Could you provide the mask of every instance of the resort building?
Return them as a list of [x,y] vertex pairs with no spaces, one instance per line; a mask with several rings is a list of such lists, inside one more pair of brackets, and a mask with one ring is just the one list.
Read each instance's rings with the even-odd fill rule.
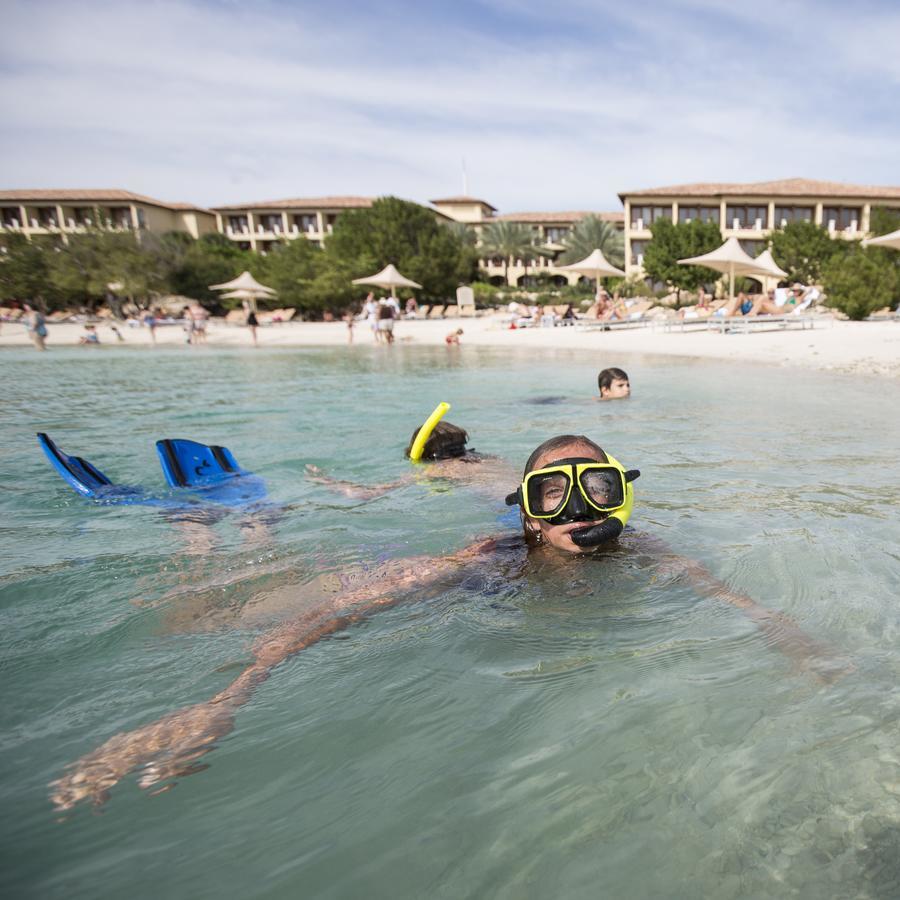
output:
[[561,212],[523,212],[498,215],[495,207],[486,201],[466,196],[431,200],[432,204],[438,211],[452,220],[472,227],[480,238],[485,226],[500,222],[510,222],[524,225],[532,230],[536,251],[533,256],[505,260],[497,257],[480,259],[480,266],[488,275],[492,282],[502,284],[506,279],[512,285],[523,285],[536,276],[543,275],[559,285],[576,283],[581,276],[559,269],[554,260],[565,250],[564,241],[574,226],[588,215],[593,215],[621,230],[624,228],[624,215],[620,212],[565,211]]
[[180,230],[196,238],[216,231],[216,217],[210,210],[187,203],[168,203],[128,191],[116,189],[74,190],[0,190],[0,232],[18,232],[30,239],[36,236],[49,236],[65,242],[68,235],[83,232],[92,227],[133,231],[139,236],[142,232],[163,233]]
[[851,240],[864,238],[869,230],[870,214],[873,206],[900,207],[900,187],[874,187],[795,178],[786,180],[752,183],[698,183],[622,192],[619,196],[624,206],[626,273],[641,274],[644,252],[652,237],[650,226],[657,219],[666,218],[675,222],[712,221],[719,225],[723,238],[736,237],[751,256],[757,256],[767,245],[767,235],[791,222],[808,221],[824,227],[833,236]]
[[255,203],[237,204],[216,207],[214,211],[218,231],[237,243],[241,248],[266,253],[276,241],[302,237],[320,245],[332,231],[338,216],[345,210],[371,207],[374,198],[351,196],[332,196],[316,198],[274,200]]

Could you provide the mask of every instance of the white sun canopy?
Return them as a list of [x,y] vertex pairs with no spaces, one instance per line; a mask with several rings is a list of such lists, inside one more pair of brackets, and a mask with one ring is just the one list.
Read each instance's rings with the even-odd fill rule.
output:
[[259,283],[249,271],[244,271],[241,275],[231,281],[219,284],[208,286],[213,290],[242,290],[254,292],[256,296],[273,295],[277,293],[272,289]]
[[771,254],[771,250],[767,249],[756,258],[755,262],[761,269],[765,271],[766,275],[780,279],[786,277],[787,273],[778,266]]
[[864,247],[875,246],[896,249],[900,249],[900,229],[888,234],[864,240],[862,243]]
[[730,237],[716,250],[700,256],[678,260],[680,265],[696,265],[703,266],[728,275],[729,279],[729,297],[734,298],[734,281],[735,275],[743,275],[758,276],[763,275],[772,276],[774,273],[763,266],[745,252],[736,238]]
[[597,247],[587,258],[572,264],[559,266],[558,269],[572,271],[599,279],[605,277],[624,277],[626,273],[612,265],[605,257],[601,250]]
[[384,269],[373,275],[352,280],[354,284],[358,284],[373,285],[385,288],[404,287],[421,288],[421,285],[407,278],[400,273],[393,264],[388,264]]

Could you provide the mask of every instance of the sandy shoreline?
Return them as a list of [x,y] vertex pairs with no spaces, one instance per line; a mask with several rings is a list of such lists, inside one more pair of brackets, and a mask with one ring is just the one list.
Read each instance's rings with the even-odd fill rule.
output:
[[[397,322],[397,342],[415,345],[443,345],[445,335],[459,326],[465,330],[462,340],[465,345],[518,348],[588,349],[603,355],[600,361],[613,366],[615,353],[631,353],[745,361],[900,378],[900,321],[847,323],[823,316],[812,330],[774,330],[748,334],[723,334],[698,331],[684,333],[647,327],[613,331],[583,331],[562,327],[509,330],[497,319],[485,317],[477,319]],[[344,323],[299,322],[263,327],[259,331],[260,348],[347,345],[347,329]],[[209,327],[208,346],[252,347],[248,329],[213,320]],[[125,340],[119,343],[107,324],[99,324],[98,333],[103,346],[149,346],[151,342],[148,329],[118,326]],[[48,348],[76,345],[84,332],[81,325],[49,324]],[[27,346],[31,344],[23,326],[17,323],[3,323],[0,332],[0,347]],[[157,346],[184,346],[186,336],[178,325],[157,328]],[[373,344],[371,332],[363,322],[354,327],[355,344]],[[94,348],[84,348],[85,352],[96,352]]]

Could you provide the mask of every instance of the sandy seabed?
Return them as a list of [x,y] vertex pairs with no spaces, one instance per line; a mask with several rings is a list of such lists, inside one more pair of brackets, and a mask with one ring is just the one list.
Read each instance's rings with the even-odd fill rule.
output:
[[[725,334],[704,331],[666,331],[660,326],[613,330],[581,330],[574,327],[544,327],[510,330],[499,316],[468,319],[397,321],[395,334],[398,345],[444,345],[447,333],[463,327],[462,345],[520,348],[584,349],[597,352],[599,365],[615,365],[618,352],[763,363],[900,378],[900,321],[870,322],[837,321],[828,316],[817,317],[814,329],[765,330]],[[348,345],[348,329],[344,322],[300,322],[259,327],[258,338],[260,348]],[[183,346],[186,352],[200,352],[222,346],[253,349],[249,329],[214,320],[209,324],[207,347],[185,347],[185,333],[179,325],[161,326],[156,331],[157,346]],[[84,352],[96,352],[106,346],[151,348],[151,338],[148,328],[117,325],[124,340],[120,342],[107,324],[97,324],[101,347],[85,347]],[[49,324],[48,348],[77,345],[84,330],[80,324]],[[31,343],[23,325],[3,322],[0,332],[0,346],[26,346]],[[373,335],[366,323],[359,322],[353,328],[354,346],[373,345]]]

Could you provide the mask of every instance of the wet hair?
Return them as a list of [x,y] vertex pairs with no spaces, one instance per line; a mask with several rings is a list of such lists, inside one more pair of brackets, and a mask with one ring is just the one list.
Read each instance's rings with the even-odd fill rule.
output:
[[566,434],[557,436],[549,439],[538,446],[529,457],[524,470],[523,477],[535,469],[537,461],[542,456],[554,451],[560,450],[564,447],[576,444],[583,445],[596,452],[601,462],[608,462],[608,457],[601,447],[590,439],[583,435]]
[[[463,456],[466,452],[467,433],[464,429],[449,422],[441,421],[435,427],[425,444],[422,459],[439,460]],[[413,445],[420,429],[416,428],[405,451],[405,456],[409,457]]]
[[609,390],[613,381],[618,380],[629,381],[628,375],[620,368],[611,367],[601,371],[598,376],[598,386],[602,394],[604,389]]

